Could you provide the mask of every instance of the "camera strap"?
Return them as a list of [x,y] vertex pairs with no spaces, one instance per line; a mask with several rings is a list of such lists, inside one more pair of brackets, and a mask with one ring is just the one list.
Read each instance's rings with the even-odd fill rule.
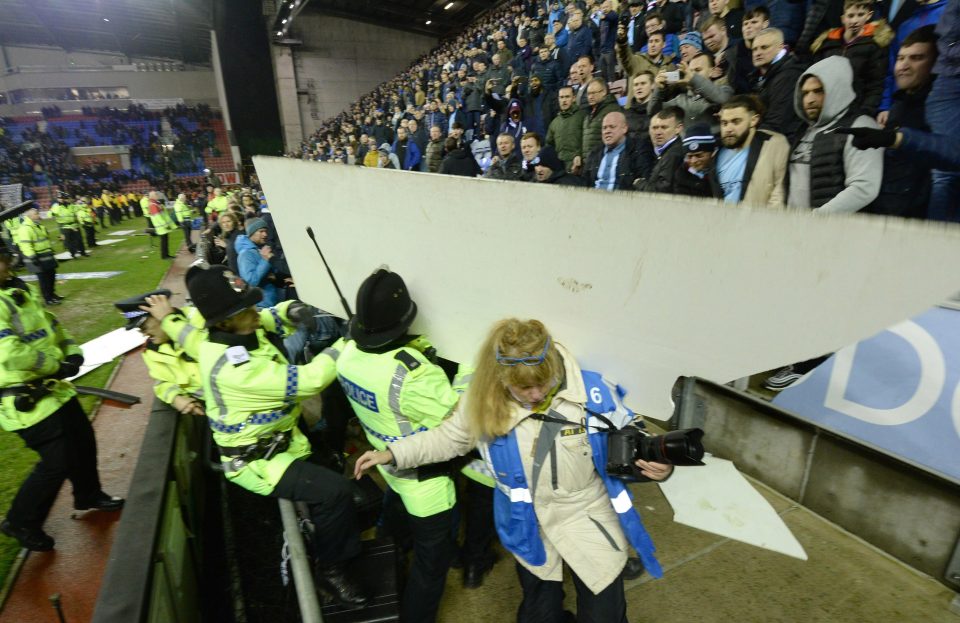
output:
[[596,426],[590,426],[585,423],[572,422],[568,420],[551,416],[547,414],[534,413],[528,416],[539,421],[557,423],[570,426],[579,426],[577,425],[587,426],[596,430],[607,430],[612,431],[617,429],[612,421],[603,415],[589,410],[586,413],[595,417],[605,424],[609,428],[604,428]]

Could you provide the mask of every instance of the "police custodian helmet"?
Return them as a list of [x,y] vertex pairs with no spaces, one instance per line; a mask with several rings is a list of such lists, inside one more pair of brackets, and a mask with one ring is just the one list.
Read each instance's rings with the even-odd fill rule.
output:
[[401,276],[384,268],[380,268],[364,281],[359,288],[356,301],[357,312],[350,321],[348,329],[351,338],[362,348],[378,348],[388,344],[406,333],[417,313],[417,306],[410,297],[406,286]]

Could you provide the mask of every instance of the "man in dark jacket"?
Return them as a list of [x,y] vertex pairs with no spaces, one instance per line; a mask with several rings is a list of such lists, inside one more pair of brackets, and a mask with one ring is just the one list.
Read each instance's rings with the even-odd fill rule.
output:
[[717,142],[708,125],[692,126],[682,141],[684,158],[674,175],[671,193],[680,195],[717,198],[722,195],[714,167],[714,159],[717,149]]
[[619,20],[619,16],[613,8],[612,0],[604,0],[600,10],[601,14],[599,28],[600,39],[598,49],[599,53],[600,69],[603,77],[608,83],[616,79],[616,70],[617,62],[614,47],[617,36],[617,28]]
[[567,29],[569,33],[569,37],[567,47],[568,58],[570,62],[575,62],[584,55],[593,55],[593,43],[591,31],[589,27],[583,24],[583,12],[578,9],[570,13],[567,24]]
[[608,113],[622,110],[614,96],[609,93],[606,82],[601,78],[594,78],[587,83],[587,95],[589,108],[585,110],[585,115],[583,123],[583,131],[582,150],[584,154],[588,154],[596,147],[601,144],[601,129],[603,120]]
[[574,87],[566,86],[559,89],[558,98],[559,112],[550,125],[544,142],[555,149],[557,154],[566,165],[565,169],[579,175],[579,169],[571,170],[577,157],[582,161],[582,129],[584,113],[574,105]]
[[510,134],[500,134],[496,140],[497,154],[484,176],[491,179],[499,179],[519,181],[523,180],[524,173],[522,167],[521,159],[516,150],[514,137]]
[[550,124],[557,113],[558,102],[555,90],[546,88],[537,76],[531,76],[528,88],[518,82],[516,86],[516,91],[519,95],[523,116],[523,124],[528,132],[535,132],[541,136],[545,135]]
[[419,170],[421,159],[421,153],[415,142],[408,137],[408,133],[405,128],[401,127],[397,129],[397,138],[393,144],[391,150],[397,157],[404,171]]
[[784,134],[790,142],[800,132],[803,121],[796,113],[793,103],[793,91],[797,81],[803,70],[801,63],[784,46],[782,32],[775,28],[769,28],[757,34],[752,46],[752,59],[755,70],[751,78],[752,91],[759,97],[766,111],[760,128]]
[[649,132],[654,151],[657,161],[650,174],[639,189],[649,192],[669,193],[673,187],[673,177],[684,156],[681,142],[679,138],[683,128],[684,111],[680,107],[668,106],[652,117]]
[[439,167],[439,173],[458,176],[475,177],[482,175],[482,171],[469,148],[459,146],[458,142],[456,138],[448,137],[445,142],[445,148],[447,153]]
[[602,126],[602,144],[590,152],[586,160],[583,177],[589,186],[604,190],[634,190],[636,183],[646,178],[652,168],[652,153],[644,148],[647,144],[628,137],[628,127],[626,118],[622,112],[614,111],[604,116]]
[[586,185],[583,179],[578,176],[567,173],[565,169],[565,165],[552,148],[548,146],[543,148],[535,159],[531,163],[534,169],[534,176],[532,181],[539,183],[564,186],[582,187]]
[[[915,31],[905,38],[898,52],[895,67],[896,90],[893,95],[887,124],[887,128],[909,128],[928,133],[930,128],[925,119],[925,101],[932,87],[934,78],[931,71],[937,55],[936,38],[933,24]],[[878,214],[918,218],[925,218],[931,183],[931,163],[899,149],[887,149],[884,154],[883,178],[879,196],[866,211]],[[854,139],[854,146],[859,148],[858,141]],[[878,134],[884,131],[874,130]]]
[[556,59],[551,57],[551,50],[544,46],[539,49],[537,60],[533,62],[530,72],[530,79],[537,78],[546,90],[552,91],[557,89],[563,79],[561,63]]

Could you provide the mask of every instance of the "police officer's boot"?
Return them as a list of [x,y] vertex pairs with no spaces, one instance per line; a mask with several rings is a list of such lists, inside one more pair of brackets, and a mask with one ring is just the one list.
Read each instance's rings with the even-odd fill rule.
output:
[[357,582],[347,576],[344,563],[317,564],[316,573],[318,587],[331,595],[344,606],[358,608],[365,606],[368,601],[368,597]]
[[10,521],[5,519],[0,524],[0,532],[12,538],[16,539],[23,548],[33,551],[48,551],[53,549],[55,544],[54,539],[51,537],[40,528],[26,528],[13,526]]

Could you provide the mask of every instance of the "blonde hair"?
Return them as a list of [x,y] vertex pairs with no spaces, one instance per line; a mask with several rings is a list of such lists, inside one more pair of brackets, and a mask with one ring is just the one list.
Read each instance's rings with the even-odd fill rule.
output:
[[[511,318],[500,321],[494,325],[478,353],[474,373],[467,391],[466,415],[473,433],[479,439],[490,439],[506,434],[510,428],[511,398],[506,386],[527,387],[560,382],[563,376],[564,364],[557,348],[545,326],[539,320],[522,320]],[[550,343],[543,362],[537,365],[503,365],[497,362],[498,353],[505,357],[540,357],[549,339]]]

